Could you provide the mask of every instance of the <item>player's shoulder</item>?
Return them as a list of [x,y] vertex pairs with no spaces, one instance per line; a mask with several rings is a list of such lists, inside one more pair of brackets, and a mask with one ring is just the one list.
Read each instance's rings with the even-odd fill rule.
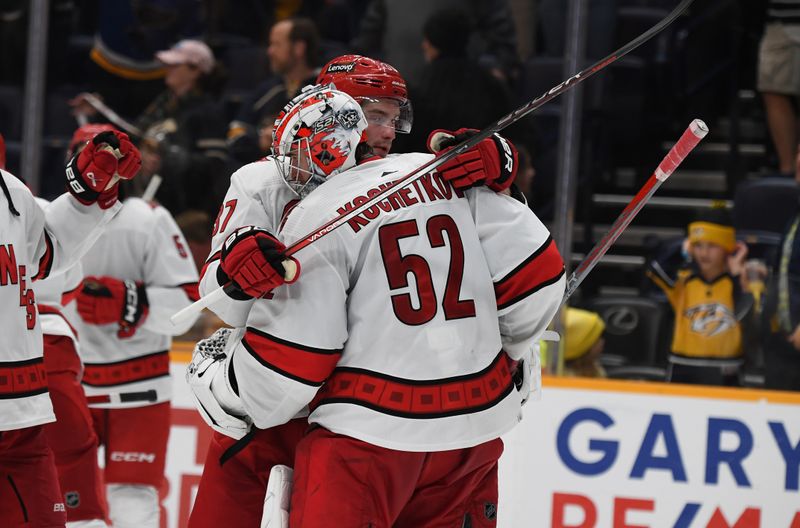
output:
[[286,187],[279,165],[280,161],[272,156],[269,156],[257,161],[249,163],[241,167],[232,174],[231,179],[231,186],[235,187],[245,194],[253,196],[270,189]]
[[31,192],[25,184],[19,179],[11,173],[5,170],[0,169],[0,173],[4,181],[5,185],[8,189],[10,193],[15,194],[24,194],[32,196]]
[[[0,201],[4,201],[10,199],[13,204],[14,208],[23,213],[37,207],[41,209],[43,206],[35,201],[34,196],[25,184],[11,173],[4,170],[0,169],[0,177],[2,177],[3,183],[8,192],[8,197],[4,196],[0,192]],[[10,210],[6,205],[2,205],[3,209]]]
[[122,209],[115,219],[115,224],[130,230],[149,232],[152,231],[159,221],[165,217],[171,218],[171,213],[164,207],[156,203],[146,201],[138,197],[130,197],[124,200]]

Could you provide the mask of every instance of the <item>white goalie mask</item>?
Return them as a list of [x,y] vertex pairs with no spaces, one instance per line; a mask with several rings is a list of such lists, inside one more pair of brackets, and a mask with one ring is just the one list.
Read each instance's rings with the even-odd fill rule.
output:
[[328,178],[356,165],[356,148],[363,138],[363,133],[368,124],[359,104],[350,96],[329,86],[305,87],[301,94],[287,104],[276,120],[273,133],[273,155],[284,158],[280,164],[285,179],[298,195],[304,197]]

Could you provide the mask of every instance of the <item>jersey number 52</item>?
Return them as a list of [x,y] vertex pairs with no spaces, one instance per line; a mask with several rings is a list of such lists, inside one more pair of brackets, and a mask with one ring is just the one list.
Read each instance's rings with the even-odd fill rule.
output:
[[[400,321],[408,325],[420,325],[426,323],[434,318],[438,310],[437,295],[434,289],[430,265],[425,258],[417,254],[402,255],[398,244],[401,239],[420,236],[416,220],[407,220],[382,226],[379,230],[379,242],[390,291],[409,287],[408,272],[414,275],[417,290],[418,308],[413,306],[411,293],[398,293],[391,296],[394,313]],[[431,247],[438,248],[449,245],[450,257],[442,306],[445,318],[449,320],[476,316],[474,301],[470,299],[459,299],[464,268],[464,257],[463,244],[455,221],[448,215],[438,215],[430,218],[426,224],[426,234]]]

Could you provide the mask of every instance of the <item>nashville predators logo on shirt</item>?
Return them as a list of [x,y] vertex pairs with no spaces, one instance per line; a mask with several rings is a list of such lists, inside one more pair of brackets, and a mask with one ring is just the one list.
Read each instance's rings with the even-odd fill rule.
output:
[[684,313],[685,317],[691,321],[690,327],[691,331],[705,336],[710,337],[723,333],[735,327],[736,321],[734,315],[729,308],[722,304],[716,303],[708,303],[694,306],[688,309]]

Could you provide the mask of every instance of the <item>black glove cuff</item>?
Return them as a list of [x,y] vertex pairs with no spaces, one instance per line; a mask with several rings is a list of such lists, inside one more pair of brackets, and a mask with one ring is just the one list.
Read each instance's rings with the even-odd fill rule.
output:
[[216,278],[219,285],[224,286],[230,284],[234,288],[228,287],[225,288],[226,295],[231,298],[238,301],[244,301],[252,299],[252,297],[243,292],[239,286],[233,281],[230,278],[224,271],[220,265],[218,265],[216,273]]
[[120,321],[121,326],[136,328],[141,321],[149,306],[146,289],[143,283],[130,280],[124,280],[125,292],[125,296]]
[[508,140],[495,133],[490,136],[495,143],[498,153],[498,157],[500,161],[500,170],[499,175],[494,181],[494,185],[498,187],[505,187],[505,184],[514,178],[517,170],[513,147]]
[[76,154],[67,164],[65,169],[67,181],[67,190],[77,199],[82,203],[88,205],[96,202],[100,195],[100,191],[94,191],[86,185],[85,180],[78,167],[77,159],[80,154]]

